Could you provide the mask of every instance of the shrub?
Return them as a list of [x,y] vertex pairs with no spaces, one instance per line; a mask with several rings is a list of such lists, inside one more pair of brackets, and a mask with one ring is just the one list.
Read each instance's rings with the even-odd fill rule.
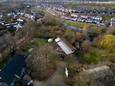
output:
[[104,49],[105,49],[110,52],[113,53],[111,52],[115,53],[115,36],[113,35],[107,35],[103,36],[101,40],[99,42],[99,46],[103,48]]
[[93,63],[96,64],[102,60],[102,55],[100,51],[95,49],[90,50],[88,53],[85,53],[83,58],[85,58],[83,59],[89,63]]

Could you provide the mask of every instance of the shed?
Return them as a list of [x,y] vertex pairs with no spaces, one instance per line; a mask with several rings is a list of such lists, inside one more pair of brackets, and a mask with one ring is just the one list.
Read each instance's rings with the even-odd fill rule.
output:
[[68,55],[74,53],[74,48],[69,45],[70,44],[66,42],[62,39],[58,37],[58,38],[55,39],[55,41],[62,50],[63,50],[66,55]]

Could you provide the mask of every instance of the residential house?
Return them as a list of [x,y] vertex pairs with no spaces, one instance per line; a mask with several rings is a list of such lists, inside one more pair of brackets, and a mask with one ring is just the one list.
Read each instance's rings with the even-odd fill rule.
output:
[[103,18],[99,16],[95,16],[97,17],[93,17],[93,22],[96,24],[100,24],[102,22]]
[[111,18],[110,26],[115,26],[115,18]]
[[32,20],[33,21],[37,21],[37,19],[39,19],[38,15],[36,14],[25,14],[25,18],[26,16],[27,18]]
[[72,13],[71,12],[71,17],[77,18],[78,16],[78,14]]
[[3,16],[4,15],[0,14],[0,18],[3,18]]

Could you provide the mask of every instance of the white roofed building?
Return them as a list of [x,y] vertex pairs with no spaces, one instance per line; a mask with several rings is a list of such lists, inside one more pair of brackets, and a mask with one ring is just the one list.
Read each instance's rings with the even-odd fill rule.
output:
[[55,39],[55,41],[65,54],[68,55],[74,53],[75,49],[69,46],[68,43],[63,40],[62,39],[58,37],[58,38]]
[[110,26],[111,24],[111,26],[115,26],[115,18],[111,18]]

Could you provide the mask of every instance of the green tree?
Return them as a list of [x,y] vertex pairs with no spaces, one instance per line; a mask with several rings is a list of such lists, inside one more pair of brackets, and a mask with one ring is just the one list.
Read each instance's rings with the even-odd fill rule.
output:
[[97,49],[94,48],[92,49],[87,53],[84,53],[84,57],[83,55],[84,60],[88,62],[88,63],[92,63],[96,64],[101,61],[102,61],[102,56],[101,52]]

